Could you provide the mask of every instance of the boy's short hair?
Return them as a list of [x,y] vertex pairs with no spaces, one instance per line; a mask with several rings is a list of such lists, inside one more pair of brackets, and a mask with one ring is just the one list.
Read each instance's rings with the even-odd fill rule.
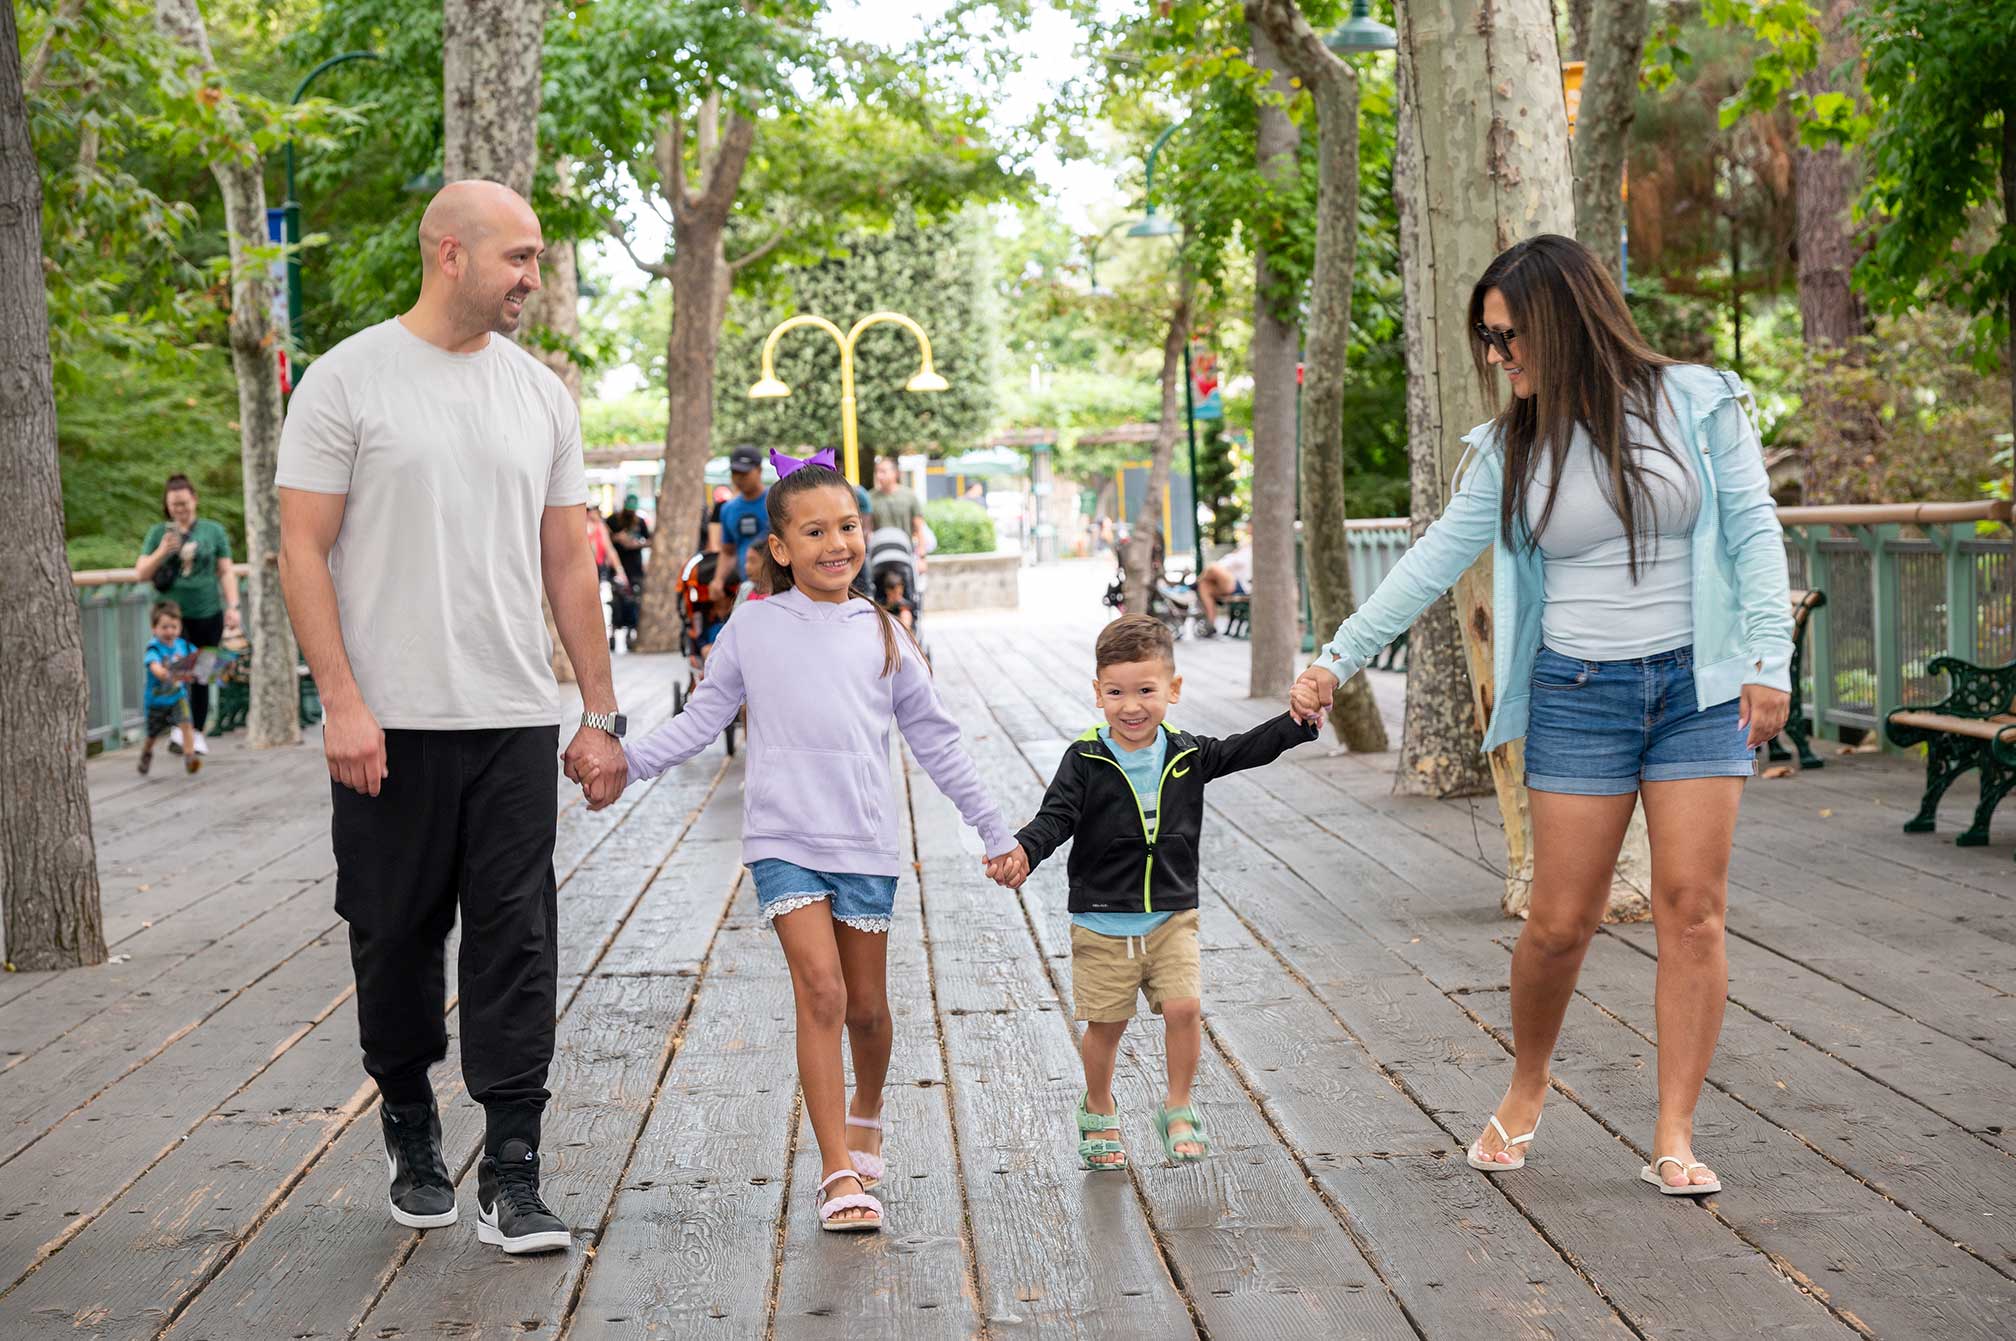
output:
[[151,607],[149,622],[150,627],[165,617],[173,617],[179,621],[183,619],[183,613],[178,603],[172,600],[160,600]]
[[1174,672],[1175,666],[1173,634],[1162,621],[1144,614],[1122,616],[1106,626],[1095,644],[1095,674],[1112,665],[1160,659]]

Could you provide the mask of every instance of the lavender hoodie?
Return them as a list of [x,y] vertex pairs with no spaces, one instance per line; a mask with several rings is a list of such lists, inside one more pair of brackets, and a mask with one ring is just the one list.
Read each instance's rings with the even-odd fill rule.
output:
[[631,781],[652,778],[708,748],[747,702],[747,777],[743,813],[743,862],[775,858],[817,871],[894,876],[910,863],[900,848],[889,759],[892,718],[929,776],[980,833],[989,857],[1013,851],[1015,840],[959,744],[960,732],[935,693],[928,668],[909,641],[899,636],[902,661],[894,675],[882,677],[885,651],[879,616],[868,601],[818,602],[793,589],[739,609],[715,641],[704,680],[683,712],[624,750]]

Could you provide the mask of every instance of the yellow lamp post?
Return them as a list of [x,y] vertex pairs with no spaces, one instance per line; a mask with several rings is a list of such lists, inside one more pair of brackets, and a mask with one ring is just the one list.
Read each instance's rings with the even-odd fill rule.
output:
[[904,314],[884,311],[863,316],[845,334],[832,322],[817,315],[795,315],[778,324],[767,336],[761,355],[761,377],[747,392],[752,399],[782,398],[791,394],[790,388],[775,376],[774,353],[782,335],[796,327],[811,326],[824,331],[836,341],[841,353],[843,457],[844,472],[847,478],[860,484],[853,356],[858,337],[866,330],[878,324],[897,324],[914,335],[922,352],[919,370],[904,384],[908,392],[933,392],[947,390],[948,382],[934,370],[930,341],[920,324]]

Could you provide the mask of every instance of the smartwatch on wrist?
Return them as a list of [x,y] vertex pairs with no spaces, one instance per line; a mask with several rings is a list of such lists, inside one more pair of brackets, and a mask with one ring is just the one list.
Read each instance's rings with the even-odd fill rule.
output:
[[601,714],[584,711],[580,718],[580,725],[602,731],[619,739],[624,737],[627,727],[627,718],[620,712]]

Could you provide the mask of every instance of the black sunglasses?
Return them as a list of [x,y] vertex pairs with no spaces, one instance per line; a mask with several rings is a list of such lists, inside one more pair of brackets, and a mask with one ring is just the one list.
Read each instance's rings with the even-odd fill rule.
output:
[[1517,331],[1508,329],[1501,331],[1489,327],[1479,322],[1474,328],[1476,335],[1487,347],[1496,349],[1506,362],[1512,362],[1514,357],[1510,348],[1511,342],[1517,338]]

